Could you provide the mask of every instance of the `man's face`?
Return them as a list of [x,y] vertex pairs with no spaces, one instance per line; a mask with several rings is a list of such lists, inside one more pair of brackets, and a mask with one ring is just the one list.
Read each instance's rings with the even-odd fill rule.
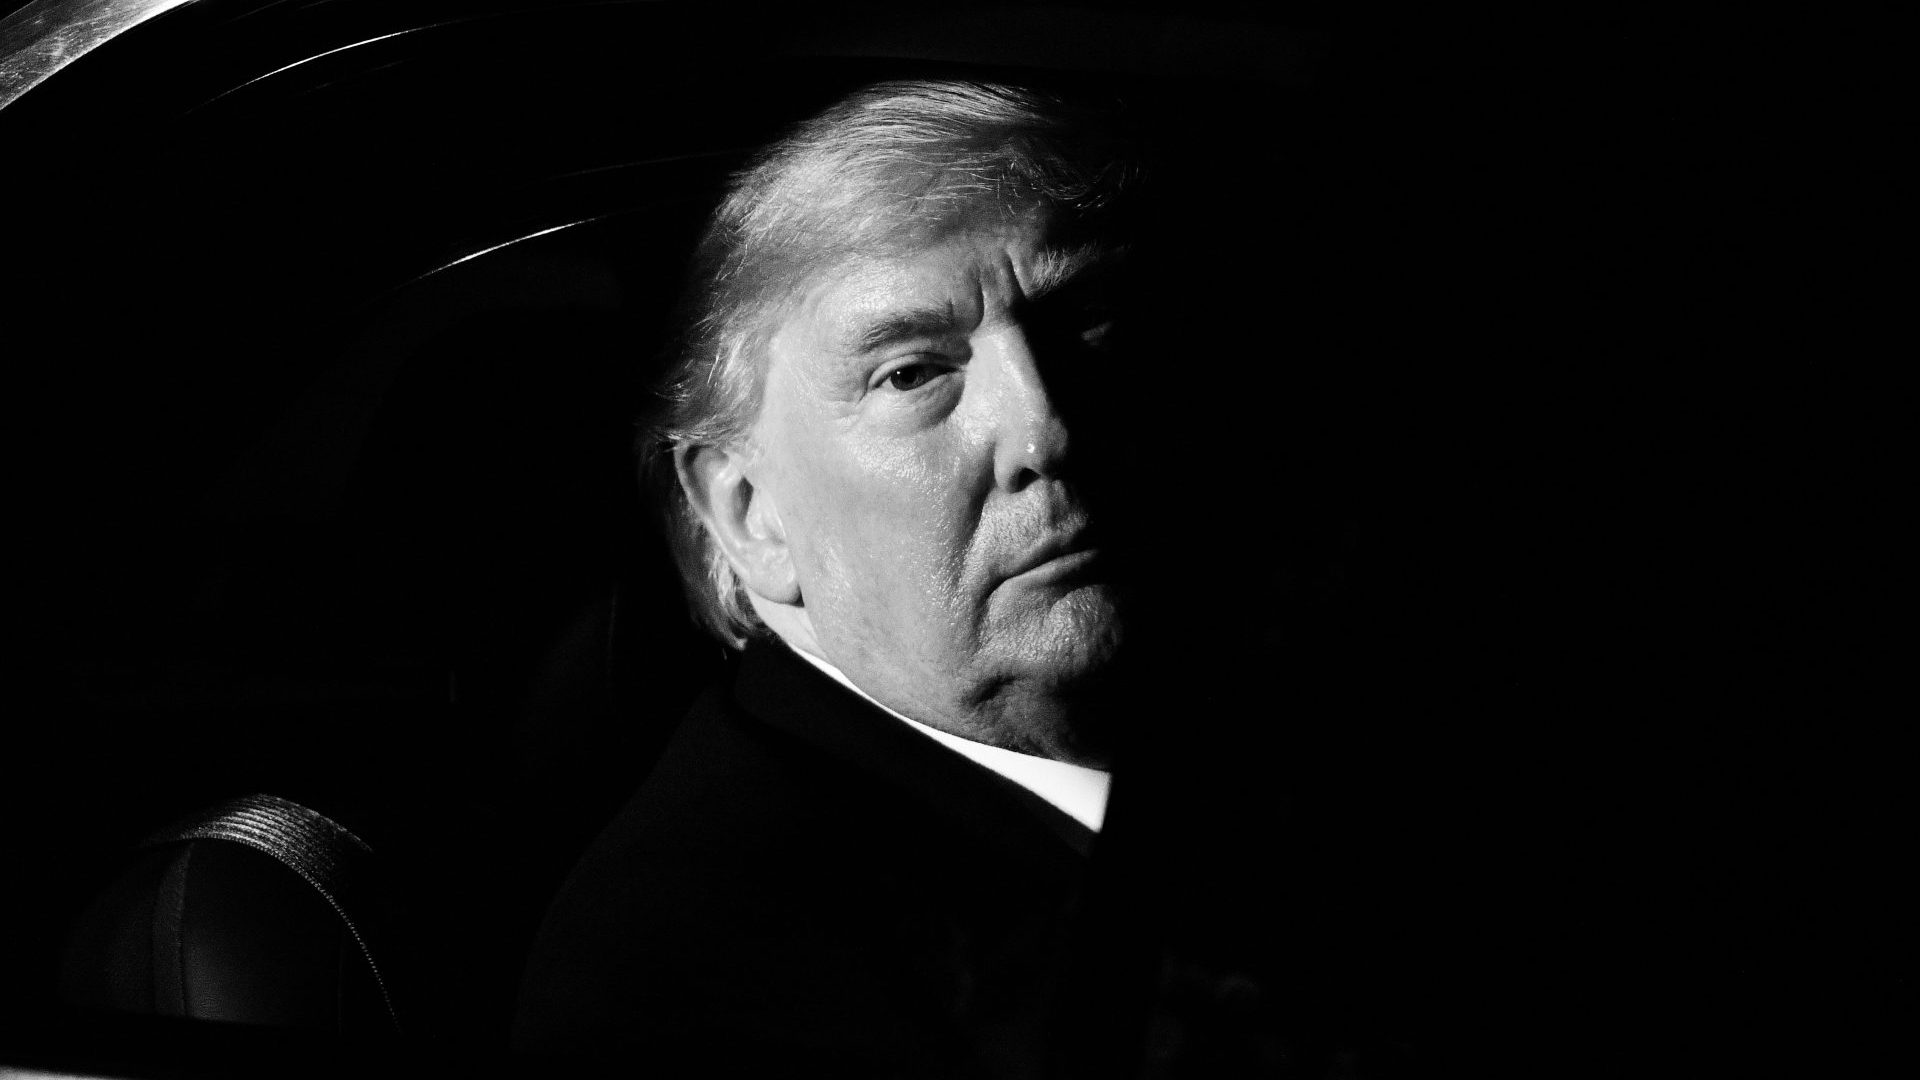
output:
[[1036,226],[1007,225],[953,233],[902,256],[863,260],[824,275],[774,334],[747,478],[778,514],[799,586],[802,632],[784,634],[802,648],[810,643],[872,696],[911,717],[977,740],[1069,760],[1097,758],[1071,726],[1073,693],[1112,658],[1120,632],[1119,598],[1080,483],[1087,448],[1073,440],[1063,415],[1062,389],[1080,379],[1118,377],[1098,370],[1108,321],[1098,305],[1101,266],[1093,253],[1050,251]]

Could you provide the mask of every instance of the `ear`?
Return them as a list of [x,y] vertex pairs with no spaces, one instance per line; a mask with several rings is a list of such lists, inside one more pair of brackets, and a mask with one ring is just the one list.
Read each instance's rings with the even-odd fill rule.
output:
[[691,507],[748,590],[768,601],[789,605],[800,603],[800,592],[780,515],[770,496],[758,489],[746,476],[747,457],[741,450],[711,445],[680,445],[674,455],[676,474]]

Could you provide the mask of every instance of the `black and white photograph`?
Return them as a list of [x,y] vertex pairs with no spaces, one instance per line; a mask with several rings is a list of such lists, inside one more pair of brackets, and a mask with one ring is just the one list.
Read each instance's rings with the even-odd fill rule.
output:
[[390,1075],[1125,1080],[1909,1076],[1920,1063],[1915,808],[1900,531],[1907,415],[1896,198],[1906,195],[1889,36],[1832,16],[1271,2],[760,5],[629,0],[0,0],[0,367],[10,378],[13,704],[0,755],[0,1078],[109,1080]]

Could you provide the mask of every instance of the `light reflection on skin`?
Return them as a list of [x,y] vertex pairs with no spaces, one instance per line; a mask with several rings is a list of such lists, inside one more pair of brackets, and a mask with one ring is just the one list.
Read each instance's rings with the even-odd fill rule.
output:
[[[825,276],[771,336],[762,410],[746,447],[689,451],[680,465],[691,496],[739,571],[758,614],[784,641],[834,663],[872,697],[910,717],[978,741],[1085,764],[1103,764],[1099,749],[1074,728],[1073,690],[1110,661],[1120,640],[1121,606],[1067,467],[1073,445],[1027,313],[1043,294],[1074,279],[1088,260],[1048,250],[1039,227],[1027,223],[959,231],[905,256],[866,260]],[[1089,325],[1081,339],[1096,342],[1102,328]]]

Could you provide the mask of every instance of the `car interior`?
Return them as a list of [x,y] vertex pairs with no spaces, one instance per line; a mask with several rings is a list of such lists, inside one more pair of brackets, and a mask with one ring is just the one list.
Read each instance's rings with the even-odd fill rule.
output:
[[12,921],[38,929],[7,944],[19,1063],[137,1074],[170,1067],[289,1068],[376,1045],[477,1063],[504,1049],[520,957],[566,867],[625,796],[690,699],[722,670],[723,651],[694,632],[632,471],[631,434],[694,237],[725,176],[780,128],[856,85],[892,76],[948,73],[1150,83],[1204,55],[1253,87],[1299,87],[1318,47],[1314,34],[1267,21],[1196,23],[1170,49],[1139,51],[1163,14],[1026,9],[999,20],[822,12],[796,17],[647,3],[204,1],[177,5],[26,4],[10,16],[5,138],[24,214],[10,244],[36,271],[9,299],[10,348],[38,403],[24,441],[39,456],[33,623],[47,714],[27,756],[44,772],[20,803],[59,825],[23,831],[15,864],[55,868]]
[[[1692,402],[1719,377],[1693,347],[1720,316],[1740,234],[1700,207],[1751,112],[1709,113],[1694,37],[1626,21],[1484,24],[1446,13],[1357,17],[1332,5],[1211,2],[797,7],[565,0],[32,0],[0,6],[0,236],[14,277],[0,306],[0,350],[13,383],[19,699],[8,727],[0,954],[0,1075],[114,1077],[541,1071],[506,1046],[521,962],[551,894],[727,657],[694,627],[632,466],[633,423],[662,359],[686,257],[719,188],[754,148],[851,88],[894,76],[1005,78],[1129,97],[1193,169],[1179,205],[1206,262],[1169,271],[1188,337],[1137,424],[1142,495],[1167,508],[1151,542],[1179,572],[1161,604],[1169,656],[1206,691],[1155,705],[1153,806],[1213,799],[1245,830],[1180,848],[1158,890],[1210,895],[1219,945],[1301,974],[1288,1006],[1378,1050],[1358,1075],[1451,1075],[1459,1064],[1560,1054],[1538,1076],[1658,1071],[1669,1031],[1736,1061],[1781,988],[1848,947],[1797,939],[1788,961],[1753,969],[1748,943],[1779,911],[1732,906],[1770,850],[1744,829],[1716,835],[1714,871],[1668,825],[1723,733],[1684,707],[1714,662],[1670,611],[1709,608],[1687,563],[1647,532],[1693,505],[1668,451],[1694,445]],[[1841,963],[1845,1001],[1892,1015],[1912,999],[1900,966]],[[1635,1039],[1592,1040],[1587,1025],[1665,963],[1633,1007]],[[1888,926],[1903,894],[1876,860],[1864,925]],[[1146,1034],[1114,1019],[1125,1075],[1141,1075]],[[1774,762],[1786,735],[1735,763]],[[1649,880],[1693,883],[1655,899]],[[1910,930],[1885,954],[1911,960]]]

